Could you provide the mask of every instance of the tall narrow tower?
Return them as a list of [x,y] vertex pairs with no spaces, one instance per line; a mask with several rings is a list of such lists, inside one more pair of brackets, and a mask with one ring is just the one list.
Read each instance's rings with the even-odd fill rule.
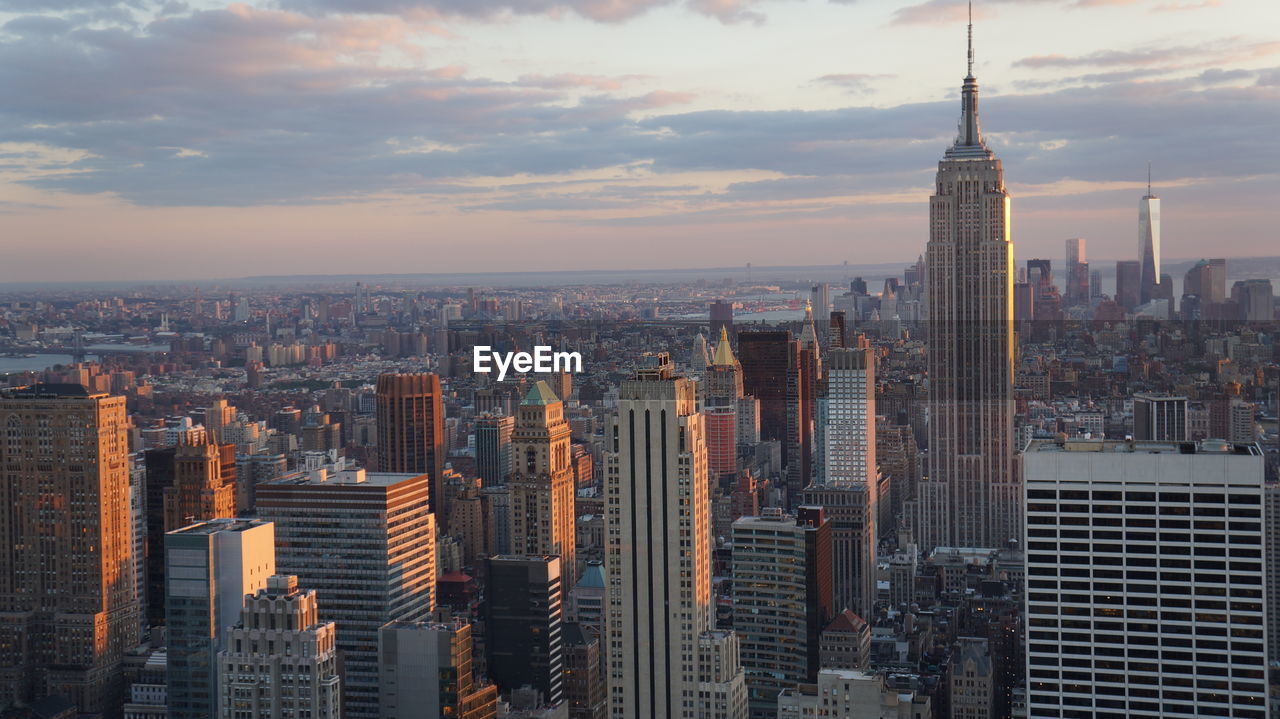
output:
[[511,495],[510,540],[512,553],[531,555],[555,555],[561,558],[561,574],[565,586],[576,584],[575,485],[571,457],[570,426],[564,415],[563,404],[544,381],[538,381],[528,392],[518,408],[512,439],[513,471],[506,482]]
[[926,506],[922,516],[942,519],[944,526],[917,526],[920,541],[925,545],[996,546],[1018,535],[1018,494],[1014,470],[1012,381],[1014,353],[1012,322],[1013,249],[1009,229],[1010,198],[1003,183],[1002,165],[981,137],[978,112],[978,85],[973,73],[972,23],[969,27],[969,71],[962,85],[962,109],[958,137],[939,163],[934,194],[930,201],[930,238],[927,246],[929,399],[929,462],[932,491],[921,499]]
[[1151,192],[1151,173],[1148,165],[1148,191],[1139,201],[1139,255],[1141,259],[1140,299],[1143,304],[1157,297],[1155,289],[1159,285],[1161,274],[1160,235],[1160,199]]
[[623,382],[617,406],[607,429],[606,514],[607,625],[610,716],[614,718],[693,719],[699,716],[699,638],[712,627],[710,525],[703,423],[697,405],[695,382],[673,375],[669,356],[660,354],[632,380]]
[[430,483],[429,506],[439,522],[444,523],[448,516],[443,487],[443,473],[446,451],[444,436],[445,421],[440,380],[436,374],[420,373],[416,374],[384,374],[377,377],[376,396],[379,467],[383,472],[428,474]]

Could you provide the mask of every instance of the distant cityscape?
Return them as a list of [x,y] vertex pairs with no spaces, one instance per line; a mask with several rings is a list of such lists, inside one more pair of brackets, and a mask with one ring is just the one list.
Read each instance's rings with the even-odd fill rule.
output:
[[[1159,183],[1135,198],[1130,258],[1090,263],[1087,238],[1063,237],[1062,257],[1016,259],[1003,165],[982,134],[971,37],[956,140],[942,152],[918,257],[899,266],[749,267],[461,276],[277,277],[182,284],[0,286],[0,533],[0,719],[395,719],[453,717],[468,719],[970,719],[1270,716],[1280,688],[1280,333],[1275,258],[1162,259]],[[577,352],[582,371],[484,373],[472,364],[479,346],[498,352]]]

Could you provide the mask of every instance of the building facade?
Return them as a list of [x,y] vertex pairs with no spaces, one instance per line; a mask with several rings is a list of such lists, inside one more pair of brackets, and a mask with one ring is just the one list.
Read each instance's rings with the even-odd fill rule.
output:
[[489,558],[486,569],[485,626],[488,676],[495,682],[504,696],[527,685],[538,691],[546,705],[555,706],[563,702],[564,647],[562,634],[563,614],[561,559],[557,556],[526,556],[510,555]]
[[318,591],[320,620],[337,622],[337,644],[344,661],[344,715],[350,719],[376,719],[379,709],[377,641],[379,628],[390,621],[421,621],[428,618],[435,605],[436,567],[436,526],[428,505],[429,486],[426,474],[372,473],[359,469],[333,473],[320,469],[304,477],[283,479],[259,485],[257,492],[259,515],[274,522],[279,543],[278,564],[281,573],[296,575],[303,586]]
[[986,145],[979,128],[978,84],[973,75],[973,49],[970,41],[969,72],[963,83],[959,136],[939,163],[934,194],[930,201],[930,236],[926,253],[928,306],[929,446],[929,476],[943,492],[922,496],[921,501],[944,500],[946,510],[923,512],[947,517],[939,535],[917,537],[926,545],[997,546],[1019,535],[1019,495],[1014,463],[1013,400],[1014,339],[1012,317],[1013,247],[1010,232],[1010,197],[1004,186],[1001,162]]
[[1026,455],[1027,669],[1029,718],[1060,717],[1065,706],[1101,718],[1233,716],[1260,719],[1267,716],[1266,592],[1263,567],[1263,458],[1257,446],[1209,440],[1198,444],[1096,441],[1034,442]]
[[459,618],[441,618],[443,621],[410,622],[397,621],[386,624],[379,630],[380,702],[381,719],[414,719],[430,717],[447,717],[459,719],[494,719],[497,715],[497,688],[491,683],[478,681],[473,670],[473,643],[470,624]]
[[6,507],[26,510],[0,512],[0,709],[52,695],[64,695],[83,712],[104,712],[116,716],[124,696],[119,669],[124,653],[136,645],[139,632],[140,603],[136,587],[134,537],[130,506],[130,475],[125,398],[87,391],[82,385],[44,384],[0,390],[0,496]]
[[245,597],[265,587],[276,569],[274,525],[266,521],[222,518],[196,524],[166,533],[165,540],[167,675],[168,716],[172,719],[205,719],[220,716],[217,663],[217,656],[229,632],[240,619]]
[[316,591],[298,589],[296,576],[277,575],[268,578],[266,587],[245,600],[240,623],[227,632],[218,656],[218,706],[220,719],[245,719],[249,717],[340,719],[342,696],[337,664],[336,625],[319,620]]
[[734,628],[741,645],[740,660],[745,673],[751,717],[763,719],[774,716],[779,692],[788,686],[817,679],[820,633],[834,613],[831,609],[830,528],[823,519],[821,508],[813,508],[799,519],[775,508],[758,517],[742,517],[732,524],[732,561]]
[[499,486],[504,484],[512,470],[512,434],[516,418],[506,415],[486,413],[476,418],[475,429],[475,447],[477,472],[482,482],[482,486]]
[[528,392],[517,409],[516,423],[512,435],[513,470],[506,484],[510,492],[510,553],[534,556],[553,555],[561,557],[561,574],[566,586],[572,587],[576,581],[576,543],[575,502],[576,490],[571,455],[570,427],[564,416],[564,406],[544,381],[538,381]]
[[377,377],[376,396],[378,466],[381,472],[423,474],[430,476],[430,507],[437,517],[448,517],[448,508],[443,505],[443,471],[447,452],[444,437],[445,421],[440,380],[436,374],[421,373],[417,374],[384,374]]
[[711,628],[710,523],[704,436],[694,382],[674,375],[670,359],[662,354],[646,358],[649,364],[621,386],[617,408],[606,429],[606,573],[608,584],[606,628],[610,715],[616,719],[642,716],[657,719],[696,719],[699,684],[699,636]]

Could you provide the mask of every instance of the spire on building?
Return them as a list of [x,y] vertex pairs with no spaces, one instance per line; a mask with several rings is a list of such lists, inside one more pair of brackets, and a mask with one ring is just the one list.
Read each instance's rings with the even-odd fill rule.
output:
[[810,301],[806,299],[804,325],[801,332],[800,339],[801,348],[816,347],[818,343],[812,312],[812,305]]
[[962,113],[959,124],[956,142],[947,152],[947,159],[972,158],[990,159],[992,155],[981,136],[978,114],[978,85],[973,73],[974,67],[974,57],[972,11],[972,2],[969,2],[969,13],[967,60],[967,72],[962,88]]
[[706,338],[702,333],[699,333],[694,340],[690,356],[689,367],[696,372],[701,372],[710,364],[710,360]]
[[727,328],[722,326],[719,340],[715,349],[711,364],[715,366],[734,366],[738,364],[731,347],[727,330]]
[[968,61],[968,68],[967,79],[973,79],[974,54],[973,45],[972,0],[968,4],[968,51],[967,55]]

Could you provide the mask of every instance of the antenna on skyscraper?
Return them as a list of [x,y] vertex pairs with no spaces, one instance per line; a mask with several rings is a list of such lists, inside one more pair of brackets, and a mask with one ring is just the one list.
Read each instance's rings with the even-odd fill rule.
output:
[[1151,187],[1151,163],[1149,160],[1148,165],[1148,196],[1152,196]]
[[972,5],[972,0],[968,4],[968,76],[972,78],[973,74],[974,59],[973,40]]

